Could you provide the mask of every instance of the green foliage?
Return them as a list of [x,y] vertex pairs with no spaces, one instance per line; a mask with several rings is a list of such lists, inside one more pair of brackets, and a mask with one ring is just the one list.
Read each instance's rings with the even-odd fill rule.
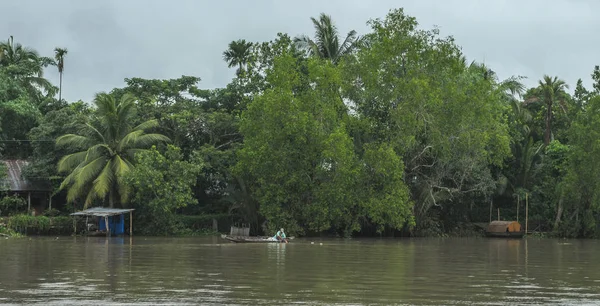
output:
[[[244,140],[244,146],[239,152],[239,162],[236,168],[237,174],[250,173],[252,184],[250,189],[260,205],[260,212],[269,222],[270,232],[284,225],[288,232],[301,234],[310,231],[318,232],[331,229],[348,235],[360,229],[361,221],[370,222],[380,227],[389,226],[398,229],[410,220],[410,208],[406,188],[401,179],[402,164],[399,158],[389,150],[368,152],[363,162],[356,153],[351,139],[345,127],[345,106],[339,94],[341,79],[339,70],[329,63],[316,59],[297,61],[294,54],[289,52],[275,58],[273,69],[267,75],[267,81],[272,87],[256,98],[244,113],[240,127]],[[401,168],[385,169],[376,158],[391,158],[390,163]],[[358,191],[365,186],[371,186],[368,196],[378,195],[374,198],[363,198],[364,193]],[[373,175],[383,176],[382,180],[371,179]]]
[[219,214],[193,215],[179,215],[176,217],[177,221],[181,224],[181,228],[177,234],[183,235],[187,235],[196,233],[203,234],[214,233],[213,228],[213,220],[217,220],[218,230],[220,232],[228,232],[231,226],[230,215],[225,213]]
[[130,95],[124,95],[118,100],[111,95],[102,93],[97,95],[94,102],[97,109],[95,115],[78,134],[67,134],[59,137],[56,141],[57,147],[77,152],[62,157],[58,164],[58,171],[69,173],[61,184],[60,189],[68,189],[67,199],[70,203],[78,199],[84,200],[85,208],[97,199],[102,200],[108,197],[110,207],[114,207],[115,202],[120,200],[121,204],[126,204],[129,196],[129,187],[124,181],[124,176],[134,168],[134,155],[148,149],[151,145],[169,141],[169,137],[156,133],[145,133],[151,129],[157,127],[157,120],[148,120],[134,127],[131,122],[135,117],[135,99]]
[[196,157],[193,162],[182,161],[183,157],[179,148],[169,145],[163,155],[154,147],[147,151],[138,153],[136,157],[137,166],[126,174],[123,181],[132,190],[131,206],[136,209],[136,221],[146,225],[140,229],[142,233],[153,234],[168,234],[176,231],[178,225],[174,216],[177,211],[189,205],[197,205],[197,200],[193,196],[192,189],[202,170],[202,164]]
[[47,216],[35,216],[23,214],[20,214],[9,217],[7,223],[7,228],[19,233],[30,234],[38,234],[42,235],[53,234],[68,234],[73,232],[73,221],[72,217],[64,216],[49,217]]
[[88,118],[91,113],[91,109],[84,103],[80,101],[58,109],[47,112],[40,121],[39,125],[33,128],[29,132],[28,139],[32,140],[32,147],[33,151],[31,164],[23,170],[23,176],[31,181],[47,181],[51,182],[54,190],[58,190],[62,178],[58,172],[57,165],[61,157],[68,154],[68,150],[55,147],[55,140],[59,137],[66,134],[73,134],[85,129],[85,124]]
[[227,63],[229,68],[233,67],[238,66],[236,73],[239,77],[244,71],[244,68],[249,60],[252,43],[246,41],[242,39],[236,41],[232,41],[229,45],[229,49],[223,52],[223,58]]
[[314,40],[305,35],[300,36],[295,38],[294,41],[298,46],[298,48],[305,51],[307,55],[330,60],[332,63],[337,64],[343,56],[350,54],[354,51],[359,44],[356,31],[352,30],[348,33],[342,42],[338,36],[338,31],[330,16],[323,13],[319,16],[319,20],[318,20],[311,16],[311,20],[315,29],[315,36]]
[[38,231],[47,231],[50,226],[50,218],[43,216],[34,216],[25,214],[16,215],[11,217],[8,222],[8,227],[16,231],[21,232],[25,232],[29,229],[34,229]]
[[22,198],[16,195],[12,196],[6,196],[0,199],[0,216],[10,216],[16,214],[21,213],[26,210],[27,202]]
[[504,84],[497,82],[490,71],[481,65],[466,66],[461,53],[452,38],[441,38],[437,29],[430,31],[419,30],[415,19],[404,14],[402,10],[392,10],[383,21],[379,19],[369,21],[373,31],[362,38],[367,42],[354,56],[342,63],[345,78],[344,89],[362,120],[366,121],[364,130],[355,131],[363,142],[376,141],[390,146],[405,162],[404,173],[405,183],[410,184],[417,222],[425,220],[432,209],[451,210],[460,210],[463,216],[470,208],[468,197],[475,201],[490,196],[496,186],[490,171],[490,166],[501,166],[510,153],[508,127],[504,113],[506,108]]
[[[543,76],[538,85],[526,90],[519,75],[500,81],[494,71],[482,63],[469,63],[452,37],[441,37],[439,29],[424,30],[400,8],[369,22],[370,30],[359,38],[354,30],[342,37],[330,17],[324,14],[311,19],[315,29],[314,37],[279,34],[268,42],[232,41],[222,55],[228,66],[237,68],[235,77],[226,87],[207,90],[199,88],[200,77],[184,76],[170,80],[125,78],[125,86],[97,96],[91,108],[84,102],[68,103],[60,98],[66,48],[56,48],[51,59],[11,39],[0,43],[0,152],[5,159],[27,159],[30,163],[21,173],[31,183],[53,183],[53,208],[38,217],[16,214],[23,211],[24,200],[12,196],[0,200],[1,214],[10,215],[10,226],[0,226],[0,233],[71,233],[73,219],[61,215],[75,207],[104,204],[135,207],[136,233],[192,235],[211,232],[214,217],[222,228],[233,222],[251,223],[253,233],[272,232],[282,226],[295,235],[329,232],[344,236],[402,231],[414,235],[473,235],[471,223],[488,221],[490,205],[501,209],[503,220],[524,216],[524,204],[517,210],[515,202],[528,198],[530,229],[553,230],[553,235],[568,237],[599,237],[600,201],[599,187],[600,67],[594,66],[590,90],[579,79],[572,97],[566,92],[567,84],[558,77]],[[59,89],[42,77],[45,67],[56,65],[60,76]],[[6,174],[0,162],[0,182]]]
[[0,236],[11,237],[22,237],[23,235],[17,232],[12,229],[8,228],[6,224],[5,225],[5,220],[2,218],[0,218]]
[[561,186],[564,191],[563,201],[560,212],[563,216],[557,216],[557,220],[562,220],[557,229],[562,235],[574,237],[585,236],[585,237],[598,236],[598,221],[600,217],[600,179],[598,175],[600,168],[600,96],[595,96],[590,100],[583,113],[581,113],[573,123],[569,131],[571,143],[571,148],[567,164],[559,168],[561,172],[565,173]]
[[0,162],[0,191],[4,191],[8,189],[8,185],[6,180],[7,176],[7,169],[4,163]]

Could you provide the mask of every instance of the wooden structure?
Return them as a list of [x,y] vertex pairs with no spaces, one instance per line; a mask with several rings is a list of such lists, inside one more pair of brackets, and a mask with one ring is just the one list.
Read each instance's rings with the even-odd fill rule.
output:
[[[229,241],[237,243],[281,243],[281,241],[279,241],[269,236],[238,236],[226,235],[222,234],[221,237],[222,238]],[[294,239],[294,237],[287,237],[288,242]]]
[[33,211],[34,215],[40,215],[46,208],[51,209],[52,207],[51,196],[52,188],[50,182],[45,180],[33,181],[26,180],[22,175],[23,169],[29,165],[29,162],[25,160],[3,160],[1,161],[6,168],[7,172],[6,178],[0,181],[0,191],[2,191],[9,195],[15,194],[23,198],[27,201],[27,211],[29,212]]
[[241,224],[241,226],[237,226],[237,223],[236,225],[232,225],[230,229],[230,236],[241,236],[245,237],[249,236],[250,228],[250,226],[246,224]]
[[486,230],[486,235],[489,237],[503,237],[518,238],[522,238],[525,233],[522,228],[520,223],[515,221],[493,221],[489,223],[489,224]]
[[[125,213],[129,213],[129,234],[133,235],[132,218],[132,213],[134,209],[120,209],[110,208],[97,207],[70,214],[75,217],[79,216],[86,216],[86,227],[85,231],[87,236],[116,236],[125,234],[124,217]],[[74,227],[75,233],[77,232],[76,223],[74,219]],[[92,223],[89,223],[89,217],[92,217]]]

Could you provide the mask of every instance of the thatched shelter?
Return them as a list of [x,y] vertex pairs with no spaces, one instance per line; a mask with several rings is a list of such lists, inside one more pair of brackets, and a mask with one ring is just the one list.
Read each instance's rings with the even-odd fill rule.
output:
[[489,224],[486,230],[486,235],[494,237],[515,237],[519,238],[523,236],[524,232],[522,228],[520,223],[515,221],[493,221],[489,223]]

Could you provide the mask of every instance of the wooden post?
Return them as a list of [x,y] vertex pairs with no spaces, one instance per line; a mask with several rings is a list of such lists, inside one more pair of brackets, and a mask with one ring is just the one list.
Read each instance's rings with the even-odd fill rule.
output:
[[31,208],[31,194],[32,193],[28,192],[27,203],[28,201],[28,212],[30,212]]
[[104,217],[105,221],[105,224],[107,233],[107,237],[110,237],[110,231],[108,219],[108,216],[106,216]]
[[493,204],[493,200],[494,199],[490,200],[490,212],[489,221],[491,224],[492,220],[492,210]]
[[520,195],[518,195],[517,208],[517,222],[519,222],[519,216],[520,200]]
[[500,221],[500,209],[499,208],[497,209],[498,215],[498,219],[496,220]]
[[53,209],[52,208],[52,194],[50,194],[49,199],[49,210]]
[[525,234],[528,234],[528,193],[526,193],[526,227]]
[[132,212],[131,210],[129,214],[130,216],[130,236],[134,235],[133,234],[132,219]]

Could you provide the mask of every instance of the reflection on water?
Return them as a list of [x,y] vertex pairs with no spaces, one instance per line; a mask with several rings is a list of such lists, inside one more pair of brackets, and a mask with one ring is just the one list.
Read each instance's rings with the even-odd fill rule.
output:
[[61,237],[57,239],[43,238],[0,240],[0,304],[57,305],[97,305],[101,303],[115,305],[200,304],[206,305],[247,304],[282,304],[301,303],[329,305],[366,304],[427,304],[431,305],[472,304],[504,305],[515,304],[600,305],[600,270],[596,258],[600,251],[600,242],[588,240],[423,239],[323,240],[311,245],[310,240],[297,240],[287,244],[233,244],[217,238],[143,238]]

